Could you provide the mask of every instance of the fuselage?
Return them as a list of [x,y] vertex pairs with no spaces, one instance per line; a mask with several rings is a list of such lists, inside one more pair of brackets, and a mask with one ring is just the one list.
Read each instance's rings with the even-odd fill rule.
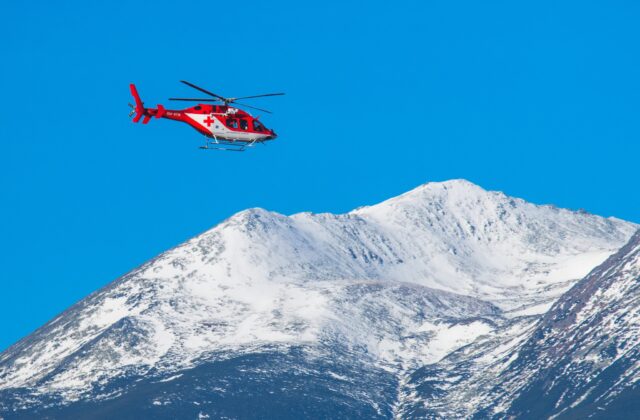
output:
[[[243,110],[225,105],[200,104],[183,110],[161,110],[160,117],[184,122],[190,125],[198,131],[208,137],[231,141],[259,142],[276,139],[277,135],[274,131],[264,126],[259,120]],[[159,110],[148,109],[150,114]]]

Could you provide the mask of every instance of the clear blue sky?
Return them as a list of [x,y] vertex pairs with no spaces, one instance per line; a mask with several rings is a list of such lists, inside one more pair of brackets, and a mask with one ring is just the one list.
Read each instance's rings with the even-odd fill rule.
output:
[[[538,203],[547,203],[640,222],[639,165],[640,135],[640,5],[632,1],[512,1],[318,2],[313,6],[305,2],[50,2],[10,2],[1,6],[0,45],[0,184],[3,192],[0,213],[0,349],[5,348],[83,297],[164,250],[192,237],[241,209],[258,206],[288,214],[304,210],[342,212],[391,197],[427,181],[461,178]],[[183,78],[229,97],[284,90],[288,96],[253,101],[276,112],[262,119],[281,136],[275,143],[243,154],[200,151],[201,138],[187,126],[165,120],[152,120],[148,126],[135,125],[127,118],[130,81],[136,83],[145,103],[170,105],[168,97],[195,93],[177,82]]]

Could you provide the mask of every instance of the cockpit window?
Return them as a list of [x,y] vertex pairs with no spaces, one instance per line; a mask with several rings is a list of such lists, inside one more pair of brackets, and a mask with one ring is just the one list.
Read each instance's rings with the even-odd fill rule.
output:
[[247,130],[248,128],[248,124],[247,120],[243,119],[241,119],[240,122],[240,128],[243,130]]
[[201,106],[199,105],[198,105],[193,108],[196,110],[201,110]]
[[265,131],[265,127],[257,120],[253,120],[253,127],[254,131],[261,132]]
[[227,126],[231,128],[238,128],[238,123],[236,119],[227,119]]

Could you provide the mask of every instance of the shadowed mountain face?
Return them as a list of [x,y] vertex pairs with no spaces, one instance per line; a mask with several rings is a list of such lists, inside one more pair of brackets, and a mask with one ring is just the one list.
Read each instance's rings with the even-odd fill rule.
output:
[[532,418],[636,418],[640,413],[640,393],[637,382],[640,377],[640,235],[638,231],[628,243],[567,292],[541,317],[523,317],[512,320],[501,328],[452,353],[437,363],[424,366],[413,372],[406,388],[415,390],[415,397],[401,408],[407,417],[423,417]]
[[[0,416],[7,418],[139,418],[144,415],[155,418],[340,417],[501,416],[507,413],[547,413],[528,402],[527,395],[548,382],[526,382],[526,389],[514,385],[543,374],[534,368],[536,364],[561,371],[565,359],[546,356],[572,331],[581,330],[586,312],[563,324],[552,318],[569,296],[580,294],[583,309],[604,315],[604,307],[584,304],[600,286],[576,293],[596,276],[600,267],[575,286],[577,282],[627,242],[637,227],[628,222],[545,206],[538,206],[460,180],[427,184],[391,200],[342,215],[301,213],[289,217],[259,209],[243,211],[207,232],[163,254],[83,300],[0,355]],[[602,337],[599,342],[613,354],[628,351]],[[559,410],[583,396],[574,386],[575,395],[564,395]],[[586,373],[579,382],[588,388],[592,375]],[[466,394],[475,389],[486,398],[471,398]],[[568,329],[564,336],[555,330],[562,324]],[[628,334],[625,342],[630,346],[635,338]],[[600,358],[593,366],[613,360]],[[621,399],[625,391],[611,397]]]
[[637,381],[640,377],[640,231],[622,249],[593,271],[568,292],[564,294],[543,318],[529,339],[521,348],[518,358],[503,376],[503,389],[514,385],[515,391],[506,395],[512,401],[510,408],[510,413],[540,417],[554,415],[570,418],[583,418],[593,414],[602,418],[627,417],[632,413],[640,414],[640,392]]

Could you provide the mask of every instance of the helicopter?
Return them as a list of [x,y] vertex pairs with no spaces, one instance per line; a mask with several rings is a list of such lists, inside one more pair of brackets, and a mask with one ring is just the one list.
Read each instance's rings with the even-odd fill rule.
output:
[[192,107],[180,110],[169,110],[158,104],[156,108],[145,108],[134,84],[130,84],[130,90],[136,105],[130,104],[131,110],[128,117],[133,117],[133,122],[137,123],[142,119],[142,124],[147,124],[152,117],[169,119],[186,123],[205,136],[205,145],[199,148],[204,149],[222,150],[233,151],[243,151],[248,147],[276,139],[277,135],[274,130],[268,128],[257,118],[234,105],[240,106],[264,112],[271,113],[267,110],[244,104],[237,103],[237,100],[284,95],[284,93],[272,93],[240,97],[227,98],[206,90],[187,81],[181,80],[182,83],[213,98],[168,98],[173,101],[213,102],[217,102],[221,104],[211,104],[199,103]]

